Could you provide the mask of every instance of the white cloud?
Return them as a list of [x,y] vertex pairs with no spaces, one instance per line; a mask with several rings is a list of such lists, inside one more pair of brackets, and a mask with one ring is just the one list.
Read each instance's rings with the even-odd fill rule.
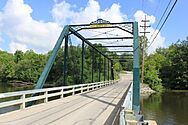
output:
[[65,1],[60,2],[62,3],[57,3],[57,1],[52,10],[52,15],[55,20],[58,24],[65,24],[69,23],[66,21],[71,18],[73,15],[74,17],[74,13],[75,12],[71,11],[71,7],[72,8],[70,4],[65,2]]
[[[75,7],[75,6],[68,3],[64,1],[55,4],[52,10],[52,14],[57,23],[61,25],[68,24],[72,24],[89,23],[100,18],[107,20],[111,22],[117,22],[128,21],[127,16],[121,12],[121,6],[118,4],[114,3],[111,7],[104,10],[101,10],[98,2],[94,0],[89,0],[85,8],[80,9],[80,11],[74,11]],[[146,14],[148,20],[150,20],[151,21],[147,24],[150,25],[151,25],[155,23],[156,19],[153,15],[148,15],[142,11],[140,10],[138,10],[134,15],[135,20],[138,21],[140,27],[142,21]],[[153,53],[157,47],[162,47],[164,42],[165,38],[161,36],[160,32],[158,36],[156,39],[148,50],[149,53]],[[148,27],[149,34],[147,34],[147,37],[150,38],[154,30],[154,28],[150,27],[149,29]],[[89,33],[93,35],[97,33],[90,33],[89,31],[85,33],[84,33],[87,37]],[[143,31],[143,29],[139,27],[139,31]],[[118,31],[114,31],[118,34],[122,34]],[[106,30],[101,30],[101,32],[104,32]],[[131,20],[133,19],[128,19]]]
[[[121,6],[117,3],[112,4],[112,6],[103,10],[102,11],[98,2],[94,0],[89,0],[85,8],[83,8],[77,9],[80,11],[75,11],[75,5],[72,5],[64,1],[55,4],[52,10],[52,14],[54,19],[59,25],[72,24],[80,24],[89,23],[98,19],[101,18],[108,21],[113,22],[122,22],[127,20],[127,16],[121,12]],[[86,32],[87,31],[81,31],[82,35],[87,36],[85,37],[93,36],[99,34],[101,33],[99,32],[105,32],[110,30],[108,29],[102,29],[99,31],[91,32],[91,30]],[[118,34],[122,35],[122,33],[124,34],[126,33],[121,31],[123,30],[116,30],[109,33],[114,34]],[[109,34],[103,34],[97,37],[102,37],[107,35]],[[108,40],[110,44],[110,42],[113,42]],[[91,42],[95,43],[94,41]]]
[[1,31],[7,34],[10,38],[12,42],[11,42],[9,46],[11,51],[18,49],[21,49],[25,51],[26,48],[33,49],[37,51],[38,52],[46,52],[50,49],[52,49],[60,33],[61,29],[56,23],[52,22],[44,22],[35,20],[31,17],[32,9],[29,5],[25,4],[23,0],[8,0],[3,10],[0,14],[0,27]]
[[156,20],[154,16],[152,15],[150,16],[145,13],[141,10],[140,10],[136,11],[136,13],[134,15],[135,20],[139,22],[140,24],[141,22],[144,18],[146,14],[146,16],[147,20],[151,21],[146,24],[150,25],[152,24],[155,23],[155,19]]
[[[24,51],[28,49],[32,49],[38,52],[46,52],[52,49],[62,29],[59,25],[63,26],[67,24],[72,24],[89,23],[98,19],[99,18],[113,22],[120,22],[127,21],[133,19],[128,19],[126,14],[122,13],[120,4],[116,3],[112,4],[112,6],[103,10],[101,10],[99,3],[95,0],[89,0],[86,6],[82,8],[76,8],[76,5],[72,5],[69,3],[64,1],[60,2],[55,1],[52,11],[52,15],[55,22],[47,22],[34,20],[31,15],[33,9],[29,5],[25,4],[23,0],[8,0],[5,6],[1,12],[0,10],[0,28],[1,32],[3,32],[9,37],[11,42],[9,46],[12,53],[17,49],[20,49]],[[163,46],[164,38],[163,38],[159,32],[159,34],[156,40],[149,50],[150,54],[156,47]],[[134,15],[136,21],[138,21],[140,25],[145,13],[139,10]],[[146,16],[150,20],[150,24],[155,23],[155,16]],[[152,27],[148,29],[152,34],[154,29]],[[114,34],[120,31],[113,31]],[[151,34],[147,34],[149,39]]]
[[[150,43],[152,39],[153,41],[154,36],[157,34],[158,30],[156,30],[156,32],[153,34],[153,33],[154,31],[154,27],[153,29],[152,24],[154,24],[156,20],[154,16],[152,15],[148,15],[142,11],[140,10],[138,10],[134,15],[136,21],[138,21],[139,26],[144,24],[142,23],[144,22],[141,22],[144,18],[146,14],[146,19],[150,21],[150,22],[147,23],[147,25],[151,25],[151,27],[147,28],[147,31],[151,33],[147,33],[146,35],[149,40],[148,43],[149,41],[148,46]],[[148,53],[152,53],[154,52],[156,48],[161,47],[165,46],[164,45],[165,38],[162,36],[161,37],[161,33],[160,32],[155,40],[148,49],[148,51],[147,49]],[[139,27],[139,31],[143,31],[143,28]],[[140,35],[142,35],[141,33]],[[152,33],[153,35],[152,37]]]
[[57,23],[62,25],[63,24],[70,24],[78,23],[76,24],[83,23],[89,23],[98,19],[99,18],[103,18],[101,19],[107,20],[111,22],[118,22],[125,21],[127,18],[127,16],[123,14],[120,10],[120,5],[115,3],[109,8],[105,9],[104,11],[100,10],[100,6],[98,2],[94,0],[89,0],[85,8],[84,9],[82,8],[78,10],[80,11],[74,11],[75,5],[72,5],[64,1],[63,1],[59,3],[56,2],[56,3],[53,8],[52,11],[53,18],[55,19]]
[[15,42],[11,42],[9,46],[10,48],[10,52],[14,53],[16,50],[23,50],[21,51],[26,52],[28,49],[26,45],[24,44],[17,43]]

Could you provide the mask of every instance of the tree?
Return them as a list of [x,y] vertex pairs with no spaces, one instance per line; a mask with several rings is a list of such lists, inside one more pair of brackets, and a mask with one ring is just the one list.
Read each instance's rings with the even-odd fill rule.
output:
[[15,74],[14,70],[14,66],[15,66],[13,54],[10,54],[4,51],[0,51],[0,81],[4,82],[8,82],[6,81],[13,79]]
[[42,72],[43,69],[46,62],[46,60],[45,55],[33,53],[35,52],[31,50],[28,50],[28,52],[27,50],[25,54],[24,52],[23,59],[19,61],[16,65],[15,70],[15,75],[17,80],[25,81],[28,82],[32,82],[36,83],[39,77]]
[[188,44],[188,38],[185,39],[187,40],[180,41],[180,40],[175,43],[177,44],[173,44],[171,45],[167,48],[161,48],[157,49],[155,53],[151,55],[149,55],[146,59],[146,63],[145,74],[146,74],[144,82],[150,84],[154,89],[156,85],[160,85],[162,83],[163,86],[168,89],[188,89]]
[[[42,72],[47,60],[52,52],[53,51],[49,51],[48,54],[38,54],[33,51],[34,50],[29,50],[24,53],[22,51],[18,50],[13,54],[12,54],[2,51],[0,51],[0,81],[5,82],[17,82],[15,81],[23,82],[21,81],[36,83]],[[84,82],[82,83],[88,83],[92,82],[92,62],[93,64],[94,73],[93,75],[94,77],[93,81],[95,82],[99,81],[99,68],[100,70],[100,81],[104,80],[104,74],[106,79],[107,81],[108,71],[107,73],[108,60],[106,59],[105,58],[106,62],[104,66],[104,57],[91,47],[87,45],[85,45],[84,52]],[[80,45],[76,46],[70,45],[68,48],[68,54],[67,71],[68,69],[67,76],[67,81],[68,85],[78,84],[82,84],[81,77],[81,55],[82,49]],[[61,48],[58,53],[54,63],[47,78],[46,84],[51,84],[55,86],[62,86],[63,84],[64,74],[64,48]],[[117,72],[121,71],[122,69],[121,65],[118,61],[115,65],[115,77],[117,76]],[[93,63],[92,60],[92,55],[93,51],[95,53]],[[101,48],[101,51],[108,51],[108,49],[106,48]],[[94,46],[98,47],[103,45],[99,44],[95,44]],[[105,67],[106,68],[106,72],[104,73],[104,72]]]
[[164,65],[166,62],[166,57],[162,54],[158,52],[160,51],[157,51],[157,52],[146,57],[144,71],[145,76],[144,77],[144,83],[149,84],[151,88],[157,91],[161,91],[162,89],[162,79],[160,77],[160,70]]
[[[132,71],[133,67],[133,60],[131,59],[127,59],[125,58],[133,58],[129,55],[131,54],[124,53],[120,56],[120,60],[123,60],[126,59],[127,60],[125,62],[123,61],[122,62],[120,61],[121,67],[122,65],[122,70],[128,71]],[[118,57],[118,56],[117,55],[117,57]]]
[[180,41],[179,40],[180,44],[174,44],[170,46],[167,50],[166,57],[167,55],[168,60],[168,64],[167,64],[161,69],[161,73],[160,75],[164,82],[164,86],[167,88],[172,89],[188,89],[188,57],[187,59],[188,51],[188,40],[186,39],[187,40]]
[[145,65],[144,69],[145,67],[144,74],[145,74],[144,79],[144,83],[149,84],[149,86],[153,89],[157,91],[161,91],[162,89],[162,85],[161,81],[162,81],[159,77],[159,73],[157,69],[156,71],[156,66],[154,65],[150,65],[153,63],[150,61],[146,61]]
[[15,50],[17,51],[14,53],[14,62],[17,63],[23,59],[23,52],[19,50]]

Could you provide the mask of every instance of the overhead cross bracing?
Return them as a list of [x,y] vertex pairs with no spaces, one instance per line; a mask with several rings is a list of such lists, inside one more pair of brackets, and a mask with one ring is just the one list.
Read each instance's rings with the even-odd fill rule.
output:
[[[117,55],[122,55],[122,53],[131,54],[133,53],[133,22],[112,23],[109,22],[101,19],[97,19],[99,20],[93,22],[90,24],[72,25],[70,25],[75,31],[76,32],[80,34],[88,41],[92,44],[101,44],[101,46],[97,46],[98,49],[107,56],[112,55],[115,53]],[[102,48],[105,47],[109,50],[107,51],[102,51]],[[117,58],[115,59],[112,58],[114,57],[108,57],[113,60],[117,60]]]

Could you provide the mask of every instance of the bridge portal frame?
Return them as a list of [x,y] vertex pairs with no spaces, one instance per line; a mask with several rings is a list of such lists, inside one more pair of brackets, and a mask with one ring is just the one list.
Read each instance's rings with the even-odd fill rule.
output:
[[[52,53],[49,58],[39,79],[35,87],[35,89],[39,89],[43,88],[45,82],[54,62],[60,48],[64,39],[65,39],[64,52],[64,85],[66,85],[67,81],[67,71],[68,51],[68,44],[69,38],[68,40],[69,35],[73,34],[81,40],[82,40],[82,60],[81,67],[82,65],[81,72],[81,79],[82,83],[84,80],[83,76],[84,58],[84,45],[85,43],[91,47],[92,47],[93,51],[92,58],[92,82],[93,80],[93,67],[94,51],[103,56],[104,60],[104,74],[106,74],[106,66],[105,62],[107,58],[108,62],[107,60],[108,64],[110,62],[111,64],[111,79],[114,80],[114,72],[113,68],[115,59],[114,59],[105,53],[103,52],[98,48],[92,44],[89,40],[93,40],[118,39],[133,39],[133,51],[131,51],[127,54],[130,54],[130,52],[133,52],[133,101],[132,108],[136,114],[139,113],[140,109],[140,89],[139,60],[139,50],[138,23],[136,22],[127,22],[115,23],[111,23],[107,21],[106,22],[99,20],[96,21],[89,24],[73,25],[66,25],[62,31],[53,49]],[[117,28],[130,34],[134,36],[132,37],[124,37],[98,38],[85,38],[78,32],[82,30],[93,29],[101,29],[103,28]],[[127,46],[123,45],[121,46],[108,46],[111,47],[128,47],[130,48],[132,46]],[[99,80],[101,80],[101,75],[100,77],[101,72],[100,63],[99,66]],[[109,76],[109,64],[108,65],[108,78]],[[125,27],[125,25],[128,25],[128,28]],[[113,51],[116,52],[121,52],[119,51]],[[105,81],[105,77],[104,75],[104,79]],[[131,24],[131,29],[130,27]]]

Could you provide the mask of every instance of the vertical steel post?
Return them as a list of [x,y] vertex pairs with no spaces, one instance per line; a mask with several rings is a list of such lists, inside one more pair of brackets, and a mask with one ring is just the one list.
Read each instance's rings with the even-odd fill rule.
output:
[[68,36],[66,36],[65,39],[64,52],[64,83],[63,81],[64,85],[67,85],[67,68],[68,54]]
[[99,83],[101,80],[101,54],[99,57]]
[[110,76],[109,67],[109,58],[108,61],[108,82],[109,80],[109,74]]
[[100,66],[98,61],[97,65],[98,69],[98,82],[100,82],[100,67],[98,66]]
[[92,47],[92,84],[94,82],[93,77],[94,79],[94,55],[95,57],[94,53],[94,49]]
[[133,55],[134,59],[133,60],[133,103],[132,108],[135,113],[139,113],[140,111],[140,81],[139,66],[139,44],[138,29],[138,24],[139,23],[135,22],[133,24],[133,50],[134,48]]
[[104,56],[104,82],[106,79],[106,58]]
[[84,77],[83,79],[84,75],[84,48],[85,44],[84,46],[84,41],[82,41],[82,52],[81,65],[81,84],[85,83],[84,82]]
[[114,80],[114,75],[113,64],[113,60],[111,60],[111,80]]

